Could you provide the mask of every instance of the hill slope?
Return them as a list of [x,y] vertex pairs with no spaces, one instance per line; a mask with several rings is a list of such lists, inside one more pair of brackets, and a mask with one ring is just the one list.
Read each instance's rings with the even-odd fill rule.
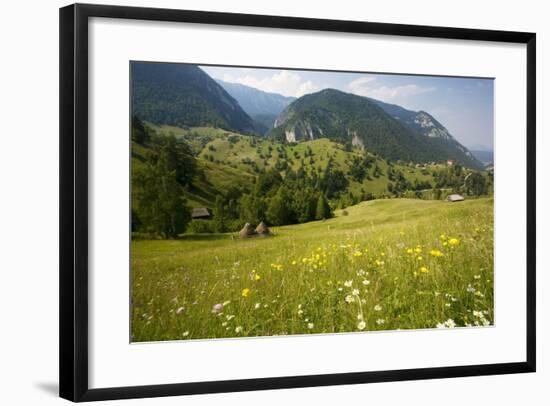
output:
[[163,63],[153,63],[133,62],[131,66],[132,84],[132,113],[151,123],[171,125],[182,127],[189,126],[211,126],[249,133],[257,131],[257,127],[249,115],[245,113],[236,100],[232,97],[217,83],[198,67],[194,65]]
[[[191,145],[199,166],[204,173],[204,177],[197,178],[194,182],[194,187],[186,190],[186,197],[192,207],[212,207],[217,194],[225,195],[232,187],[248,188],[252,186],[257,175],[261,171],[277,168],[283,173],[288,168],[298,172],[302,167],[308,174],[322,174],[331,161],[335,170],[339,170],[346,174],[349,184],[338,205],[342,204],[347,205],[351,204],[350,193],[358,199],[370,194],[374,197],[388,196],[388,184],[395,183],[399,172],[412,185],[429,183],[431,188],[436,185],[437,180],[434,174],[446,170],[448,166],[439,164],[429,165],[415,165],[393,162],[390,166],[386,160],[355,148],[347,151],[341,143],[325,138],[310,140],[298,143],[279,143],[271,139],[245,135],[214,128],[198,127],[184,129],[167,126],[154,126],[155,130],[161,134],[171,134],[183,139]],[[366,168],[363,179],[359,180],[353,178],[350,174],[356,161],[362,161],[368,156],[372,163]],[[414,191],[409,191],[406,196],[414,197]]]
[[[388,159],[418,162],[439,162],[453,159],[468,167],[479,169],[481,165],[470,153],[451,136],[445,128],[428,114],[424,112],[415,113],[394,105],[383,106],[374,100],[332,89],[326,89],[319,92],[301,97],[289,105],[276,120],[275,127],[270,134],[279,141],[295,142],[325,137],[344,143],[351,143],[366,149]],[[407,115],[407,120],[398,119],[391,111],[388,113],[385,109],[400,113],[403,117],[407,111],[416,115]]]

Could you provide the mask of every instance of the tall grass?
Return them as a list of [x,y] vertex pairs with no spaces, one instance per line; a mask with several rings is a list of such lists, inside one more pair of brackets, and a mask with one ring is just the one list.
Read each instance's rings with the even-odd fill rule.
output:
[[296,334],[487,325],[493,324],[493,199],[481,199],[455,203],[402,199],[367,201],[346,209],[348,213],[330,220],[277,228],[273,237],[241,240],[229,234],[209,236],[187,235],[177,241],[133,241],[132,248],[132,342],[151,341]]

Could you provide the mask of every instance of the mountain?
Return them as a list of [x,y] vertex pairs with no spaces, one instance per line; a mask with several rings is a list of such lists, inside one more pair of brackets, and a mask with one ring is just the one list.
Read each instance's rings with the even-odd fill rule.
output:
[[292,97],[288,97],[275,93],[265,92],[255,88],[237,83],[233,83],[217,80],[217,82],[235,99],[236,99],[244,111],[265,128],[265,132],[269,131],[273,126],[275,120],[285,107],[296,99]]
[[259,132],[258,127],[249,115],[240,107],[239,103],[224,90],[216,81],[195,65],[133,62],[131,66],[132,84],[132,114],[139,116],[142,120],[160,125],[164,124],[182,127],[191,126],[209,126],[249,133]]
[[429,137],[450,140],[454,139],[446,128],[427,112],[423,111],[417,111],[408,110],[400,106],[383,102],[372,98],[367,98],[371,101],[378,105],[389,115],[403,123],[408,127],[421,134]]
[[494,161],[494,154],[492,150],[476,150],[472,149],[471,152],[480,162],[482,162],[485,167],[492,165]]
[[319,92],[306,95],[292,102],[279,116],[270,135],[281,141],[294,142],[325,137],[343,143],[350,143],[375,153],[387,159],[420,162],[437,162],[453,160],[472,168],[481,168],[482,164],[476,160],[466,148],[456,141],[442,125],[426,112],[413,112],[395,105],[391,105],[360,96],[342,92],[334,89],[326,89]]

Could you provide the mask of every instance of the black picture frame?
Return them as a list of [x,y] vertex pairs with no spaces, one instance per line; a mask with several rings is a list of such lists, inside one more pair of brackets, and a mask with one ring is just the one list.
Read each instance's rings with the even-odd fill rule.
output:
[[[536,370],[536,185],[536,138],[536,35],[532,33],[347,21],[244,14],[82,4],[75,4],[60,8],[60,280],[60,377],[60,396],[74,402],[258,390],[443,378],[532,372]],[[526,44],[527,53],[527,107],[527,201],[526,282],[527,293],[526,354],[523,362],[412,369],[299,376],[285,376],[251,379],[89,389],[88,380],[88,171],[88,20],[93,17],[255,27],[403,36]]]

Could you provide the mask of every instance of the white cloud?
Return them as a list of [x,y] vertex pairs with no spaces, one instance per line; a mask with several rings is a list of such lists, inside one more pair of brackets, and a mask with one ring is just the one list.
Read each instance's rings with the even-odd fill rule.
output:
[[414,84],[410,84],[391,87],[383,85],[376,86],[376,78],[368,76],[364,76],[349,83],[348,87],[352,93],[363,96],[371,97],[386,102],[402,102],[411,96],[433,91],[436,89],[432,87],[424,87]]
[[222,80],[227,82],[243,84],[252,87],[268,92],[278,93],[287,96],[300,97],[306,94],[315,92],[321,89],[311,81],[303,81],[299,74],[285,70],[283,70],[267,78],[258,78],[252,75],[248,75],[237,77],[227,73],[223,75]]

